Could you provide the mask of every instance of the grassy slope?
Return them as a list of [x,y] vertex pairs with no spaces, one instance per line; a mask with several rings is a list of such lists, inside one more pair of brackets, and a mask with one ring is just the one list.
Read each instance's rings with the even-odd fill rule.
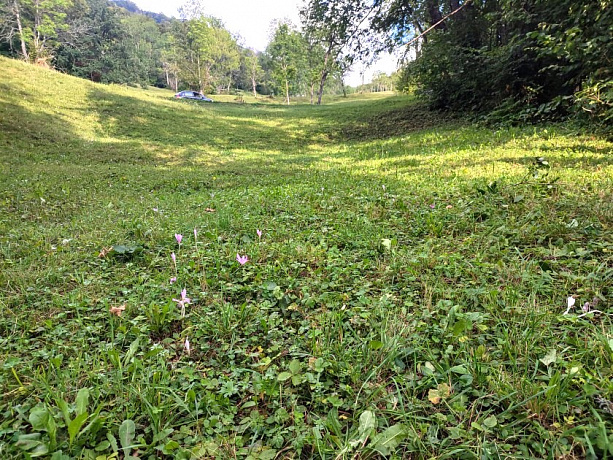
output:
[[[613,444],[612,417],[593,398],[613,399],[612,262],[612,143],[559,127],[490,130],[442,120],[400,97],[355,98],[323,107],[217,103],[201,106],[173,100],[168,91],[102,86],[0,58],[0,353],[1,361],[0,450],[4,458],[19,457],[22,450],[60,450],[69,455],[111,455],[123,420],[134,420],[140,457],[158,451],[179,459],[193,455],[260,458],[309,456],[367,458],[391,451],[400,457],[602,457]],[[64,423],[83,410],[73,404],[80,388],[89,388],[87,411],[93,424],[70,440]],[[602,315],[562,315],[571,293],[580,305],[597,297]],[[544,156],[551,165],[548,177],[528,175],[534,158]],[[183,286],[192,302],[184,319],[173,301]],[[136,256],[113,253],[98,258],[100,250],[120,243],[136,249]],[[122,318],[109,315],[110,306],[126,305]],[[235,253],[248,254],[250,261],[240,268]],[[193,350],[188,357],[182,344],[188,336]],[[175,244],[174,233],[185,234],[182,246]],[[395,435],[388,444],[374,434]],[[54,418],[56,435],[46,422]],[[169,255],[177,253],[176,271]]]

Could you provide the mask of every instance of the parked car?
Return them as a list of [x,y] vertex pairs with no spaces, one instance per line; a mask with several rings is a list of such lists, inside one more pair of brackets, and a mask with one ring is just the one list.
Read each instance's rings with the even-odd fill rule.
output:
[[193,91],[182,91],[180,92],[175,94],[175,98],[180,99],[188,99],[201,101],[206,102],[213,102],[213,100],[206,96],[205,96],[201,93]]

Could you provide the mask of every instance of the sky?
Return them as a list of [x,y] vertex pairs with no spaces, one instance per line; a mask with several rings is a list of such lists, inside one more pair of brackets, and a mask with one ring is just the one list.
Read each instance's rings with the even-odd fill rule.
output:
[[[299,10],[304,0],[201,0],[206,14],[221,19],[229,31],[242,37],[241,45],[253,48],[259,51],[264,51],[267,45],[271,31],[271,24],[276,19],[288,19],[298,26],[299,22]],[[364,82],[368,84],[374,72],[381,71],[389,74],[396,69],[397,58],[386,54],[368,69],[364,69],[360,64],[355,65],[353,70],[348,76],[346,83],[352,86],[356,86],[362,83],[360,72],[364,71]],[[185,2],[181,0],[132,0],[143,10],[178,17],[177,9]]]

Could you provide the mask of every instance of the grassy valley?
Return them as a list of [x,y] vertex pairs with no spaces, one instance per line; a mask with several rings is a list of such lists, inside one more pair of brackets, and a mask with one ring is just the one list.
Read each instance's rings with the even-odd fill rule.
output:
[[490,128],[430,112],[410,97],[385,93],[333,99],[321,106],[279,104],[269,100],[222,98],[210,105],[174,100],[171,91],[100,85],[0,57],[0,363],[0,457],[5,458],[99,459],[132,458],[332,458],[613,458],[613,169],[611,140],[565,125]]

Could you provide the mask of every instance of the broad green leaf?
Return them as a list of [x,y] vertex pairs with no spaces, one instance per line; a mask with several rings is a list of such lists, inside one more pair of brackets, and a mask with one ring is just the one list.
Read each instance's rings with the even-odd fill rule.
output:
[[328,412],[326,419],[326,424],[327,428],[331,431],[333,435],[341,437],[342,433],[342,427],[338,419],[338,409],[334,408]]
[[56,445],[57,424],[56,423],[51,413],[49,413],[49,416],[47,420],[47,424],[46,428],[50,439],[50,448],[51,450],[55,449]]
[[20,435],[15,445],[19,447],[24,450],[29,450],[41,444],[40,437],[41,439],[41,433],[33,433],[29,434]]
[[300,373],[301,369],[301,365],[299,361],[297,360],[292,360],[289,365],[289,369],[292,374],[296,374]]
[[376,417],[373,411],[367,410],[360,415],[359,426],[358,430],[361,437],[369,435],[371,430],[375,429],[376,425]]
[[483,425],[487,427],[488,428],[493,428],[498,424],[497,419],[495,415],[492,415],[483,420]]
[[546,366],[548,366],[556,361],[557,355],[556,349],[550,349],[547,354],[542,358],[539,360]]
[[124,452],[124,455],[129,455],[130,451],[135,435],[135,423],[131,420],[124,420],[119,429],[119,435],[120,443]]
[[48,420],[50,415],[47,409],[43,407],[36,407],[31,412],[28,419],[34,430],[39,431],[47,431]]
[[49,452],[49,448],[46,444],[42,443],[38,445],[32,450],[28,452],[29,456],[30,457],[34,458],[38,457],[47,456]]
[[268,290],[271,291],[272,291],[279,286],[275,283],[271,281],[267,281],[263,283],[263,287]]
[[378,350],[382,348],[383,347],[383,343],[381,341],[377,340],[373,340],[369,343],[369,347],[373,350]]
[[118,452],[118,446],[117,441],[113,434],[109,431],[107,433],[107,438],[109,442],[114,453],[117,454]]
[[105,451],[108,450],[111,445],[109,441],[108,440],[104,440],[97,444],[95,448],[93,449],[97,452]]
[[293,375],[289,372],[282,372],[277,376],[277,380],[283,382],[281,381],[285,381],[291,378],[292,376]]
[[407,434],[404,426],[399,423],[388,428],[374,438],[372,442],[374,450],[385,456],[390,456]]
[[138,336],[130,345],[129,349],[124,358],[123,364],[125,365],[129,363],[134,356],[138,350],[140,342],[140,338]]
[[62,399],[57,397],[56,402],[62,413],[66,427],[70,424],[71,420],[69,412],[68,404]]
[[57,451],[51,456],[50,460],[71,460],[71,458],[69,455],[65,454],[61,451]]
[[77,392],[76,403],[76,414],[79,415],[86,412],[87,410],[89,396],[89,392],[88,388],[82,388]]
[[164,446],[164,452],[167,454],[179,448],[181,446],[180,445],[177,441],[171,440]]
[[451,368],[450,367],[450,372],[452,372],[458,374],[467,374],[469,373],[467,369],[464,365],[458,365]]
[[67,428],[69,435],[69,440],[70,444],[72,444],[76,436],[79,432],[81,428],[86,421],[89,415],[87,412],[85,412],[76,416],[69,424]]

